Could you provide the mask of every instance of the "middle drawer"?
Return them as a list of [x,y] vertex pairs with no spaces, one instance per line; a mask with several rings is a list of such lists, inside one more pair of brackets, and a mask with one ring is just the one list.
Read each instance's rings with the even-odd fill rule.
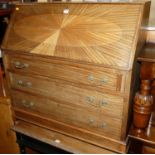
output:
[[[83,108],[89,108],[96,109],[102,113],[108,116],[117,118],[121,119],[122,118],[123,104],[123,97],[116,96],[102,93],[97,91],[93,89],[92,90],[85,88],[79,87],[75,85],[71,85],[70,83],[66,83],[60,80],[55,80],[51,79],[49,80],[41,78],[28,77],[21,75],[10,73],[9,72],[10,76],[11,86],[12,88],[24,91],[42,96],[48,97],[49,98],[57,102],[58,102],[71,105],[77,105]],[[116,110],[111,110],[114,109]]]
[[[69,126],[72,131],[71,127],[75,129],[73,130],[79,130],[79,128],[83,130],[88,131],[113,138],[118,139],[120,139],[121,129],[122,123],[121,119],[112,118],[100,113],[98,110],[93,110],[89,108],[80,108],[79,106],[66,104],[62,104],[46,98],[45,97],[41,97],[17,91],[12,91],[13,108],[18,119],[23,119],[26,121],[30,121],[34,123],[40,123],[40,119],[34,118],[33,115],[39,115],[39,117],[45,121],[41,121],[43,126],[44,124],[47,128],[55,126],[51,120],[55,121],[56,125],[61,124],[61,128],[66,129],[66,126]],[[24,116],[24,110],[26,113],[27,111],[29,116]],[[61,130],[57,125],[56,129]],[[19,116],[19,110],[21,114]]]

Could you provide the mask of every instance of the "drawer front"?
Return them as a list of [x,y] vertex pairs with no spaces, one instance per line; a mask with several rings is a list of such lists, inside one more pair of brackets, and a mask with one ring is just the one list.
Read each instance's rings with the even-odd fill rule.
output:
[[16,91],[12,92],[13,99],[13,103],[14,107],[20,109],[41,115],[41,116],[56,120],[70,125],[82,128],[90,131],[96,133],[106,136],[110,136],[112,138],[118,139],[120,138],[121,128],[121,120],[119,119],[109,117],[101,113],[97,110],[93,109],[85,108],[80,107],[75,105],[75,106],[59,103],[49,99],[41,97],[30,95]]
[[[76,85],[70,85],[70,83],[64,83],[63,81],[57,80],[51,80],[49,81],[46,79],[37,78],[29,77],[24,76],[10,73],[11,85],[11,87],[16,89],[25,91],[31,93],[36,94],[47,97],[55,101],[67,104],[77,105],[83,108],[90,108],[95,109],[99,111],[108,116],[113,117],[120,119],[122,118],[123,104],[123,99],[122,97],[106,94],[97,91],[84,88],[77,87]],[[114,109],[116,110],[111,110]]]
[[25,73],[41,75],[59,79],[71,82],[79,83],[87,85],[95,86],[110,90],[116,91],[120,91],[121,87],[122,77],[121,73],[117,74],[115,70],[105,68],[101,67],[95,67],[91,65],[74,64],[70,63],[60,62],[55,61],[55,63],[49,63],[42,61],[36,60],[35,58],[31,59],[27,59],[15,57],[9,57],[9,63],[8,68],[13,71],[23,72]]
[[[56,132],[42,128],[27,122],[18,120],[18,124],[17,122],[13,127],[13,130],[19,133],[21,133],[23,134],[42,141],[49,144],[67,151],[77,154],[102,154],[100,153],[109,154],[113,154],[116,152],[113,152],[109,151],[109,147],[108,150],[107,150],[101,147],[99,147],[95,145],[88,143],[72,137],[61,134],[58,132]],[[118,144],[118,146],[123,146]],[[37,131],[39,132],[36,132]],[[43,138],[40,138],[41,137]]]

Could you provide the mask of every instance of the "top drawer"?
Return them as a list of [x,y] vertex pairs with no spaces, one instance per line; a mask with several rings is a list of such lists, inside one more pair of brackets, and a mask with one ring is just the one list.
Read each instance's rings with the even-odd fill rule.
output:
[[116,70],[112,69],[111,69],[89,65],[65,62],[65,61],[52,60],[52,62],[46,62],[36,58],[24,57],[7,57],[8,63],[8,64],[7,68],[12,71],[25,73],[28,74],[35,74],[63,80],[71,82],[76,83],[94,86],[95,87],[99,87],[110,90],[117,91],[121,91],[122,75],[121,73],[118,74]]

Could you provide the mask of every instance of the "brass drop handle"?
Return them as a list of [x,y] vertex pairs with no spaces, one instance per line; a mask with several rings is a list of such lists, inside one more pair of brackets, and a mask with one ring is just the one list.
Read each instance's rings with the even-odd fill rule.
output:
[[93,96],[87,96],[86,98],[87,102],[92,103],[94,103],[95,99],[95,97]]
[[91,125],[96,121],[92,118],[88,118],[90,119],[88,121],[89,125]]
[[63,13],[63,14],[67,14],[65,15],[69,14],[70,11],[69,8],[64,8]]
[[29,64],[20,62],[18,61],[17,61],[13,62],[13,63],[16,69],[21,69],[30,67],[29,66]]
[[103,124],[99,125],[99,128],[106,128],[107,126],[107,124],[105,123],[101,123]]
[[24,100],[22,100],[22,105],[27,108],[30,108],[34,106],[34,102],[29,101],[31,102]]
[[31,87],[32,85],[32,83],[30,82],[24,82],[21,80],[18,81],[18,85],[19,85],[23,87]]
[[103,84],[107,84],[108,82],[108,78],[107,77],[103,77],[101,80],[102,85]]
[[[107,84],[108,82],[108,77],[105,77],[101,78],[100,82],[102,83],[100,84]],[[92,82],[96,79],[95,78],[91,73],[89,76],[88,74],[88,80]]]
[[107,105],[109,103],[105,100],[101,100],[100,105],[103,106]]
[[89,81],[93,81],[94,79],[94,77],[91,73],[89,76],[88,74],[88,79]]

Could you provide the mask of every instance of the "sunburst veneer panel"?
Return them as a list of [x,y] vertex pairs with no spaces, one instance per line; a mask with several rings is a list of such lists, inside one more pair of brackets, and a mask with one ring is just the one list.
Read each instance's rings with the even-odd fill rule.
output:
[[[130,59],[132,55],[135,51],[133,46],[136,38],[136,32],[138,23],[140,16],[141,5],[135,5],[123,4],[118,7],[117,4],[82,4],[79,3],[75,4],[69,3],[65,4],[61,3],[62,4],[52,4],[32,5],[18,6],[19,9],[15,11],[14,15],[14,19],[9,28],[3,46],[8,49],[26,51],[37,54],[60,57],[69,59],[85,61],[93,63],[102,64],[127,68],[129,64]],[[64,14],[64,8],[70,9],[68,14]]]

